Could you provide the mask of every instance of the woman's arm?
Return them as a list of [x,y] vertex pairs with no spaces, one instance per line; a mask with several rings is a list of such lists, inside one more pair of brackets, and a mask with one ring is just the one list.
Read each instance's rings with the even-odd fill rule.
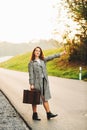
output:
[[29,78],[30,89],[33,89],[34,88],[33,83],[34,85],[34,79],[33,66],[33,62],[30,62],[28,65]]
[[63,52],[56,54],[51,55],[47,57],[46,56],[44,60],[47,62],[48,61],[54,60],[52,59],[58,58],[63,55],[66,54],[66,51],[63,51]]

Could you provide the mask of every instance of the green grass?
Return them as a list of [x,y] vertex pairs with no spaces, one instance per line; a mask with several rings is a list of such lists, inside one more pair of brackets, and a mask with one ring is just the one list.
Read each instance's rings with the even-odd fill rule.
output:
[[20,71],[26,72],[27,70],[27,66],[29,61],[29,57],[30,53],[26,53],[28,54],[24,54],[18,55],[12,58],[11,59],[0,64],[0,67],[7,68],[5,69],[10,69]]
[[[59,58],[53,59],[55,60],[50,61],[47,63],[47,67],[48,75],[56,76],[59,77],[68,78],[75,79],[79,79],[79,66],[82,66],[83,70],[82,69],[83,80],[87,81],[87,66],[81,65],[83,64],[76,63],[72,63],[70,64],[67,59],[68,59],[68,58],[67,54],[66,56],[63,56]],[[28,64],[31,56],[31,52],[28,53],[22,54],[21,54],[14,57],[9,60],[2,63],[0,63],[0,67],[7,68],[5,69],[10,69],[19,71],[28,72]],[[48,56],[53,54],[58,53],[62,51],[61,47],[60,49],[50,50],[48,50],[44,51],[45,56]]]
[[53,63],[51,60],[48,64],[47,62],[47,70],[49,75],[51,75],[59,77],[67,78],[78,79],[78,73],[79,75],[78,67],[76,68],[75,66],[75,68],[71,66],[68,66],[62,65],[62,67],[60,63],[55,64],[57,63],[56,62],[59,60],[57,59],[55,59]]

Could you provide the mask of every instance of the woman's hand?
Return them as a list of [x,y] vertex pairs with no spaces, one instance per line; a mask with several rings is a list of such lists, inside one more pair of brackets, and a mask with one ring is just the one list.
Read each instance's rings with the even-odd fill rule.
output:
[[33,89],[34,89],[34,85],[30,85],[30,90]]
[[66,54],[66,53],[65,49],[64,51],[60,53],[61,56]]

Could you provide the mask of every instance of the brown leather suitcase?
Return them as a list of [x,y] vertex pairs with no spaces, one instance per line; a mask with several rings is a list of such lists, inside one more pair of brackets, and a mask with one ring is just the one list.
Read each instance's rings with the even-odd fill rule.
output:
[[23,103],[32,104],[36,105],[40,104],[40,91],[35,89],[31,90],[23,90]]

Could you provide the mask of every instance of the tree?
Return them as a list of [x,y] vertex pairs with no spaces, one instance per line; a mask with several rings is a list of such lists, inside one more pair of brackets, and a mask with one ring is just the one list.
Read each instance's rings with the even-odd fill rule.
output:
[[[78,22],[80,26],[79,31],[79,33],[75,35],[75,37],[72,41],[71,45],[69,47],[70,57],[69,55],[69,60],[72,61],[74,60],[83,62],[83,63],[87,64],[87,0],[67,0],[67,2],[69,6],[69,10],[72,11],[72,19],[74,19],[74,21]],[[69,41],[68,44],[70,44]]]

